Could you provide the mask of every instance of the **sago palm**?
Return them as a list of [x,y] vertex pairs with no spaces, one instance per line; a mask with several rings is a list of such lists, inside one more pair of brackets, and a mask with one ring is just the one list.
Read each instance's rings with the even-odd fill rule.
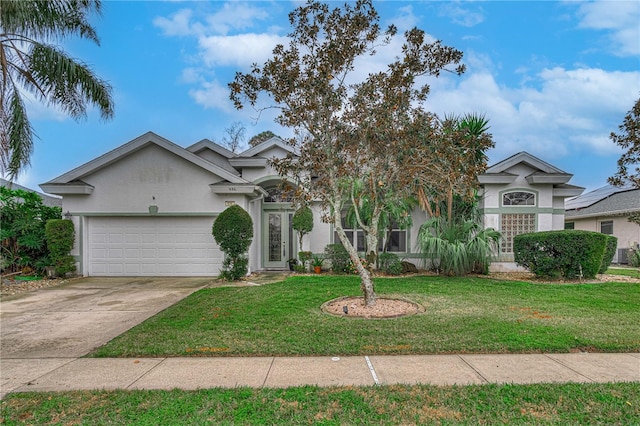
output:
[[87,65],[69,56],[56,44],[70,36],[77,36],[100,44],[95,29],[88,23],[88,15],[101,12],[101,3],[97,0],[50,0],[44,1],[0,0],[0,166],[2,174],[12,179],[29,164],[33,148],[33,132],[24,103],[24,96],[28,94],[45,104],[60,109],[75,119],[86,118],[88,106],[95,105],[99,110],[102,118],[107,119],[113,117],[113,104],[110,85],[95,75]]

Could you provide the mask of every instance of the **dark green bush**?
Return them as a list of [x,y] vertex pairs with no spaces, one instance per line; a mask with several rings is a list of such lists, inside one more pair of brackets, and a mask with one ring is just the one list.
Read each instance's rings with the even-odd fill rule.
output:
[[63,276],[67,273],[71,272],[75,272],[75,259],[70,254],[74,244],[75,231],[73,223],[69,220],[59,219],[48,220],[45,226],[45,232],[47,247],[49,251],[49,258],[51,265],[55,267],[56,275]]
[[330,244],[325,247],[325,259],[329,260],[331,264],[331,271],[339,273],[350,273],[353,268],[351,266],[352,263],[349,255],[346,249],[340,244]]
[[598,272],[600,274],[604,274],[605,272],[611,264],[617,248],[617,238],[611,235],[607,235],[606,247],[605,250],[600,268]]
[[292,218],[292,228],[298,232],[299,236],[299,247],[302,248],[302,244],[303,236],[312,231],[314,226],[313,219],[313,214],[311,209],[307,206],[302,206],[296,210]]
[[212,234],[216,242],[225,254],[225,259],[223,263],[223,268],[221,272],[221,277],[230,280],[238,280],[247,274],[248,268],[248,259],[244,255],[248,249],[251,243],[253,235],[253,223],[249,214],[241,207],[237,205],[232,205],[223,211],[215,220],[212,229]]
[[0,269],[5,273],[33,270],[41,274],[50,263],[45,235],[45,224],[50,219],[61,218],[61,208],[45,206],[39,194],[19,189],[14,190],[3,186],[0,189]]
[[592,278],[598,273],[602,264],[608,236],[597,232],[574,230],[560,230],[517,235],[514,239],[514,259],[517,264],[526,268],[538,276],[573,278],[579,277]]
[[385,252],[379,254],[378,258],[379,266],[380,270],[385,273],[391,275],[401,275],[403,271],[403,267],[401,262],[398,256],[393,253]]

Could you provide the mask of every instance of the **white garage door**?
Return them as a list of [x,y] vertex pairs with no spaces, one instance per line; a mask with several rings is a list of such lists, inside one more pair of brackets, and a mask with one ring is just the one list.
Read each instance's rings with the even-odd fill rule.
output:
[[215,242],[211,234],[213,218],[205,217],[136,217],[114,218],[90,218],[88,222],[89,275],[98,276],[218,276],[224,255]]

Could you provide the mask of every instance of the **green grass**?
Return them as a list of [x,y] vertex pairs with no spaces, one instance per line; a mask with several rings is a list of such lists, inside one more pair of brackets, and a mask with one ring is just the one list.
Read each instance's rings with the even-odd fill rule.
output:
[[606,272],[604,273],[611,275],[627,276],[635,278],[640,278],[640,268],[608,268]]
[[627,283],[582,284],[549,284],[501,281],[484,278],[419,277],[375,280],[378,295],[399,295],[421,304],[427,309],[423,314],[398,319],[370,320],[336,317],[321,313],[320,304],[336,297],[360,294],[358,277],[348,276],[297,276],[282,282],[259,287],[217,288],[201,290],[96,350],[91,356],[100,357],[167,356],[259,356],[388,354],[552,352],[567,352],[573,349],[619,352],[640,351],[640,285]]
[[640,383],[610,383],[606,384],[558,384],[455,386],[442,387],[422,385],[411,386],[347,387],[320,388],[311,386],[283,389],[212,389],[193,391],[99,391],[11,394],[1,404],[2,419],[6,425],[34,424],[42,425],[67,424],[204,425],[311,424],[335,425],[352,424],[408,425],[415,424],[526,424],[547,425],[588,424],[620,424],[631,425],[640,423]]

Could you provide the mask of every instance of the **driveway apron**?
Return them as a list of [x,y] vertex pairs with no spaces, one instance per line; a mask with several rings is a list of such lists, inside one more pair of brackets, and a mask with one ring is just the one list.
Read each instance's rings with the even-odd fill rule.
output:
[[105,278],[89,277],[75,280],[68,284],[10,297],[0,302],[0,360],[15,359],[74,358],[83,356],[129,329],[182,299],[199,289],[207,286],[213,282],[213,278],[146,278]]

